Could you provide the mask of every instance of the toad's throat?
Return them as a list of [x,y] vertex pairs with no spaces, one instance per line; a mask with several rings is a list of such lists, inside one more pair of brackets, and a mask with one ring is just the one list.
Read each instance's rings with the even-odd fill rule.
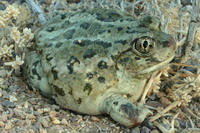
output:
[[138,72],[138,74],[144,74],[152,72],[158,69],[158,68],[162,68],[160,67],[164,66],[170,62],[174,57],[173,55],[172,57],[171,57],[164,61],[158,64],[151,67]]

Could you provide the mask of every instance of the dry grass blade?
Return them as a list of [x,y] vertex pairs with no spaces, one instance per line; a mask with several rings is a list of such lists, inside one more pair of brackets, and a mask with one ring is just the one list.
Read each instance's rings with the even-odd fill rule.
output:
[[37,13],[38,15],[39,22],[43,25],[47,22],[47,20],[42,9],[39,7],[39,5],[32,0],[26,0],[26,1],[29,5],[34,13]]
[[193,0],[193,8],[190,22],[188,31],[185,43],[183,45],[181,53],[181,62],[184,63],[189,59],[189,55],[192,47],[193,45],[194,39],[197,29],[199,25],[200,19],[199,13],[200,7],[200,1],[198,0]]

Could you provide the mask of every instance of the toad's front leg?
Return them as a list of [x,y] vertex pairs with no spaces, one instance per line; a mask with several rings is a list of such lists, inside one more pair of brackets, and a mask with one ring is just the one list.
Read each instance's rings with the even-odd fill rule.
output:
[[27,82],[31,88],[39,91],[45,96],[50,98],[52,97],[51,92],[50,86],[49,85],[48,80],[45,73],[43,68],[42,65],[39,54],[35,53],[37,52],[32,51],[27,54],[24,61],[25,61],[23,65],[23,73],[25,78]]
[[110,115],[113,119],[121,124],[126,126],[129,127],[135,127],[141,124],[146,117],[147,116],[153,113],[148,109],[142,106],[143,105],[136,106],[129,101],[129,100],[122,97],[123,96],[112,94],[114,95],[111,95],[104,100],[102,105],[101,107],[101,111]]

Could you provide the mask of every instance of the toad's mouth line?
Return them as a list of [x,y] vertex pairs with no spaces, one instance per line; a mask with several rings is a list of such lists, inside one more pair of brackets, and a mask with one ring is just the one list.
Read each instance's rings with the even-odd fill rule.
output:
[[168,59],[158,64],[147,69],[143,70],[137,73],[140,74],[145,74],[153,71],[163,66],[171,61],[174,57],[173,55],[172,57],[171,57]]

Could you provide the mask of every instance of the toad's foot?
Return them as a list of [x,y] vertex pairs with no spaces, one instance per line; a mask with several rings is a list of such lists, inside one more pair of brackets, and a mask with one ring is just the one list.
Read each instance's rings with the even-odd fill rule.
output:
[[136,106],[133,104],[128,100],[119,95],[111,95],[105,99],[102,106],[102,112],[109,114],[113,119],[121,124],[126,126],[129,127],[135,127],[141,124],[146,117],[147,116],[153,113],[148,109],[141,105],[137,106]]

